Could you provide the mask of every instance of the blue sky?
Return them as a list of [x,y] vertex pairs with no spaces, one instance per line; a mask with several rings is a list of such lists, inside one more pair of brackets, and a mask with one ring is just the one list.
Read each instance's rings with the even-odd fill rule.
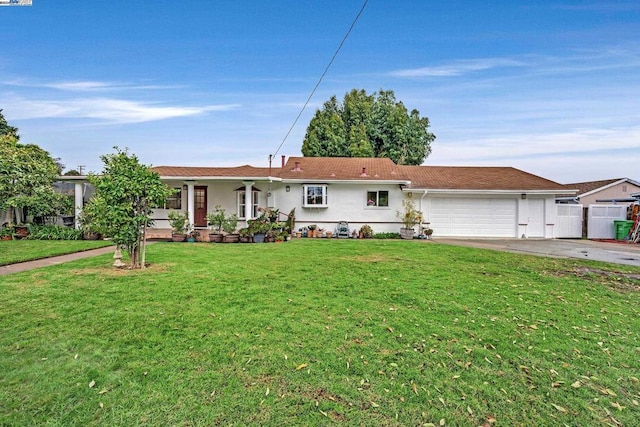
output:
[[[19,128],[23,142],[37,143],[72,169],[81,164],[94,171],[101,171],[100,155],[112,152],[112,146],[128,147],[143,163],[157,165],[229,166],[246,164],[268,166],[268,155],[275,152],[363,3],[359,0],[275,1],[126,1],[82,2],[34,0],[31,7],[1,7],[0,104],[9,123]],[[426,165],[513,166],[563,183],[623,177],[640,180],[640,4],[637,0],[599,1],[482,1],[371,0],[303,115],[278,154],[299,155],[305,130],[315,110],[333,94],[341,99],[350,89],[393,90],[397,98],[429,118],[436,138]]]

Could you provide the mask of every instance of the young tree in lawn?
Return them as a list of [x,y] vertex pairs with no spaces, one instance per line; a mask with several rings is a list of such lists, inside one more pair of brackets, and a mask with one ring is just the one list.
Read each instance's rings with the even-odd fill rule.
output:
[[115,146],[116,153],[100,156],[105,166],[101,175],[89,175],[89,181],[95,186],[95,194],[84,209],[94,219],[96,228],[100,229],[106,236],[111,237],[115,244],[126,249],[130,257],[131,269],[145,268],[146,229],[152,222],[152,207],[162,204],[174,191],[162,183],[158,174],[152,171],[148,166],[141,164],[136,156]]
[[339,103],[336,97],[332,96],[329,101],[325,102],[321,110],[317,110],[309,125],[303,143],[302,150],[303,156],[350,157],[384,157],[392,159],[397,164],[420,165],[431,152],[431,144],[436,136],[429,131],[429,118],[420,116],[419,110],[408,110],[402,102],[397,101],[393,91],[382,91],[369,95],[363,90],[354,89],[345,95],[343,102]]

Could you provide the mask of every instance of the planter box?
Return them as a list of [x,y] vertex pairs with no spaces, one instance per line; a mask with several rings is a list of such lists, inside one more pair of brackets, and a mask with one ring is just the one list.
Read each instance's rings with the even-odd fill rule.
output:
[[238,243],[240,238],[239,234],[228,234],[223,236],[223,243]]
[[100,240],[102,237],[100,233],[90,232],[89,233],[88,231],[83,233],[83,239],[86,240]]
[[172,241],[175,242],[185,242],[187,237],[185,234],[172,234]]
[[29,230],[27,226],[14,226],[14,232],[16,237],[20,239],[25,238],[29,235]]
[[415,231],[411,228],[401,228],[400,230],[400,234],[402,239],[411,240],[413,239]]
[[222,242],[223,236],[223,234],[219,233],[210,233],[209,236],[209,241],[213,243],[218,243]]
[[253,242],[256,243],[264,243],[265,238],[265,234],[263,233],[255,233],[253,237]]

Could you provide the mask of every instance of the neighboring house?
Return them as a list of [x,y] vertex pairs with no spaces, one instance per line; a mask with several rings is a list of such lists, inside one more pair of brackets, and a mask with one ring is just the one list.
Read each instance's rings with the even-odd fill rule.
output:
[[607,180],[573,183],[564,185],[567,189],[578,190],[577,194],[561,194],[555,199],[559,203],[581,204],[587,206],[598,203],[609,203],[630,204],[633,200],[632,194],[640,191],[640,182],[627,178],[616,178]]
[[433,228],[435,236],[470,237],[554,237],[554,228],[557,218],[555,200],[559,194],[567,193],[566,186],[510,167],[474,167],[400,166],[385,158],[345,158],[291,157],[286,162],[283,155],[281,167],[261,168],[246,165],[226,168],[204,167],[157,166],[153,168],[167,184],[177,190],[176,195],[154,212],[156,232],[168,233],[167,215],[170,209],[187,210],[191,222],[197,227],[206,227],[206,214],[219,204],[229,213],[237,213],[242,227],[246,220],[257,216],[259,207],[278,208],[283,215],[295,208],[296,228],[314,224],[332,231],[340,221],[347,221],[352,230],[368,223],[375,232],[398,232],[402,224],[396,214],[402,210],[402,199],[413,198],[417,208],[424,213],[424,225]]

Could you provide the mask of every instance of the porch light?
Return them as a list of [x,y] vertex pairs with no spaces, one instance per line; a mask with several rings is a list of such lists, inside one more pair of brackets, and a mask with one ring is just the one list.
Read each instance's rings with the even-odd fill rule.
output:
[[290,192],[290,187],[288,184],[285,188],[286,192]]
[[521,193],[521,199],[524,200],[528,197],[527,196],[524,192],[522,195]]

